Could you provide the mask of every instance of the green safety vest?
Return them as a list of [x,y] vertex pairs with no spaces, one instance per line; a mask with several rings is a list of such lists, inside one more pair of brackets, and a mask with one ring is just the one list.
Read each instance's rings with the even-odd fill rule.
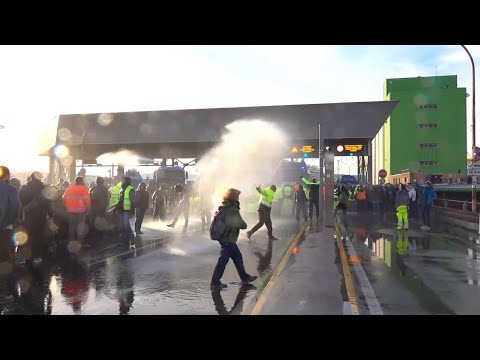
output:
[[131,205],[130,192],[130,191],[134,189],[130,184],[125,190],[124,203],[124,207],[123,207],[125,211],[130,211],[132,207]]
[[290,186],[285,186],[283,189],[283,193],[284,197],[289,198],[291,198],[293,193],[293,188]]
[[279,199],[283,198],[283,187],[280,186],[274,194],[274,196],[272,202],[278,202]]
[[108,190],[111,196],[110,198],[109,207],[110,209],[114,207],[118,202],[120,197],[121,189],[122,182],[120,182],[115,186],[113,186]]
[[259,202],[259,203],[271,208],[272,206],[273,200],[275,196],[275,192],[270,188],[268,188],[264,190],[260,189],[260,191],[259,191],[261,195]]
[[354,190],[354,196],[356,197],[360,189],[360,185],[357,184]]
[[[319,185],[319,182],[312,182],[303,177],[302,176],[302,180],[306,185]],[[310,189],[308,186],[305,188],[304,186],[305,192],[307,199],[310,199]]]

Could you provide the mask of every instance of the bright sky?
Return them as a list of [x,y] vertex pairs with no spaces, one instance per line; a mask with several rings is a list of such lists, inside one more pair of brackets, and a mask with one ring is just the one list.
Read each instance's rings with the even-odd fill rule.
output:
[[[471,66],[468,56],[459,45],[433,46],[99,46],[1,46],[0,48],[0,124],[6,127],[0,130],[0,162],[14,170],[29,169],[48,170],[48,160],[37,156],[40,151],[53,145],[56,128],[56,117],[60,114],[159,110],[174,109],[366,101],[382,101],[384,80],[388,78],[445,75],[458,75],[459,86],[466,88],[471,95]],[[467,45],[477,62],[480,56],[480,45]],[[467,100],[468,130],[471,124],[471,96]]]

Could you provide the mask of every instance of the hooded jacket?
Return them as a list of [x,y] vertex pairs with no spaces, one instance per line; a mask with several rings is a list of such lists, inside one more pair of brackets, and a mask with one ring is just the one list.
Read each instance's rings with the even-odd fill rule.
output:
[[223,211],[225,211],[225,222],[228,227],[221,239],[220,242],[225,242],[236,243],[239,235],[240,229],[246,229],[247,225],[240,215],[240,203],[229,200],[225,200],[222,204]]

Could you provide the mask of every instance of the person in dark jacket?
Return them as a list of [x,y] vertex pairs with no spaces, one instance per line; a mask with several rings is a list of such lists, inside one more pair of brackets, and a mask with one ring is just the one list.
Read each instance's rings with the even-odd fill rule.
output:
[[294,200],[296,211],[296,216],[297,224],[299,223],[300,219],[300,213],[302,213],[305,222],[308,218],[307,211],[307,198],[304,190],[302,185],[299,184],[294,194]]
[[51,202],[45,195],[45,185],[41,180],[43,176],[38,172],[34,172],[31,176],[31,181],[22,187],[19,194],[24,214],[24,225],[28,234],[28,245],[31,251],[31,257],[27,260],[30,264],[40,263],[43,259],[43,255],[49,240],[45,237],[47,222],[47,216],[51,218],[53,214]]
[[152,197],[152,201],[154,205],[154,209],[153,220],[155,221],[159,219],[161,220],[165,220],[166,215],[167,193],[166,187],[165,185],[161,185],[154,193]]
[[347,224],[347,213],[348,209],[349,195],[348,191],[346,187],[342,185],[340,189],[340,194],[339,196],[337,205],[334,211],[334,218],[336,217],[339,210],[342,211],[343,216],[341,220],[346,230]]
[[313,216],[313,208],[315,207],[316,218],[318,223],[319,215],[319,182],[314,178],[313,177],[312,181],[308,181],[306,178],[302,177],[301,179],[303,183],[305,183],[309,188],[309,204],[308,211],[309,219],[312,220]]
[[236,189],[230,189],[224,194],[222,209],[225,213],[225,222],[227,226],[227,229],[219,242],[221,246],[221,252],[211,280],[211,290],[216,290],[228,287],[220,281],[229,260],[231,257],[241,279],[244,284],[252,282],[257,279],[257,276],[252,276],[247,273],[244,267],[243,258],[241,253],[236,243],[241,229],[246,229],[247,225],[240,215],[240,209],[239,196],[241,192]]
[[13,271],[15,256],[14,246],[12,242],[13,231],[13,227],[20,213],[20,201],[18,193],[15,187],[9,184],[10,178],[10,172],[8,168],[4,166],[0,166],[0,266],[2,270],[0,273],[0,304],[13,301],[13,295],[7,294],[8,280]]
[[420,228],[425,231],[430,231],[431,227],[431,208],[434,202],[437,198],[437,194],[430,181],[426,181],[425,186],[418,185],[415,179],[415,188],[423,192],[421,204],[422,204],[422,217],[424,225]]
[[146,184],[142,182],[139,186],[136,193],[136,214],[135,231],[137,235],[143,234],[141,228],[145,214],[149,206],[149,194],[146,190]]
[[97,177],[96,182],[96,186],[92,187],[90,191],[91,204],[90,215],[90,223],[91,235],[95,236],[107,228],[107,223],[105,218],[107,209],[109,202],[110,193],[105,185],[105,181],[103,177]]
[[189,200],[189,190],[178,183],[174,188],[175,192],[176,204],[175,215],[174,219],[172,223],[167,225],[169,227],[174,228],[181,214],[183,213],[185,221],[182,233],[186,233],[186,230],[188,226],[189,220],[190,201]]

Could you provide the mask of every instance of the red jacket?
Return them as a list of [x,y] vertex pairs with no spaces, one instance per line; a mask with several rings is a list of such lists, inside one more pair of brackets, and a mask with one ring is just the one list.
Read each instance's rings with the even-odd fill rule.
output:
[[67,212],[70,213],[84,213],[88,211],[91,205],[91,201],[89,192],[86,186],[82,185],[72,185],[68,187],[63,196],[63,203]]

